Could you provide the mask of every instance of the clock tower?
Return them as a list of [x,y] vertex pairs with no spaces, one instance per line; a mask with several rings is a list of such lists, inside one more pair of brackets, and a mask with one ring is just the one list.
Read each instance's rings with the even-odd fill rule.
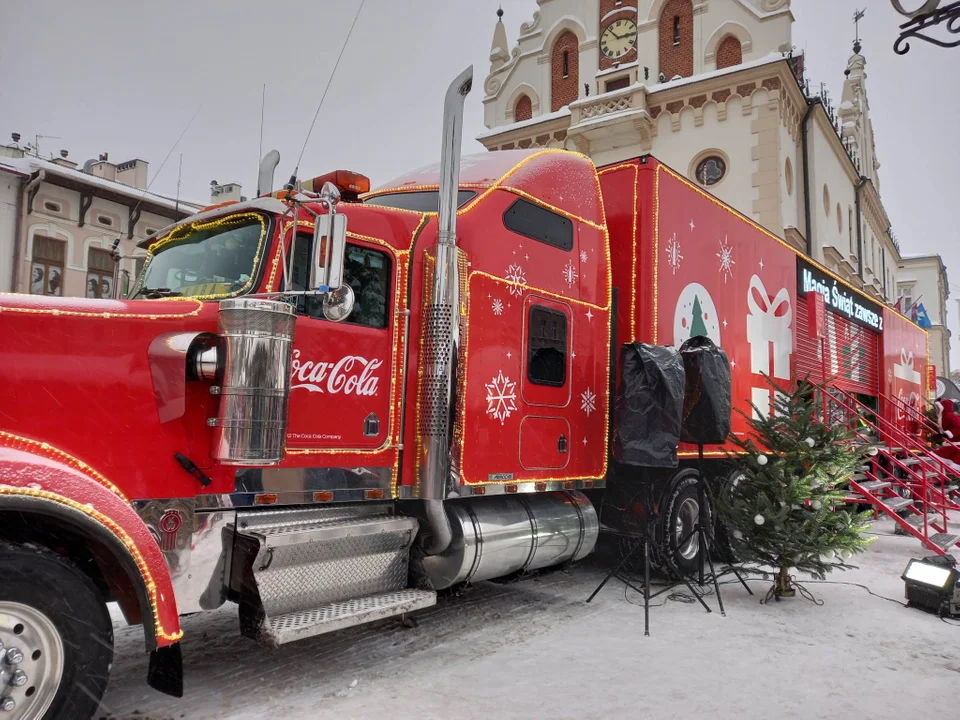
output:
[[638,0],[599,0],[599,70],[606,70],[619,65],[636,62],[638,58]]

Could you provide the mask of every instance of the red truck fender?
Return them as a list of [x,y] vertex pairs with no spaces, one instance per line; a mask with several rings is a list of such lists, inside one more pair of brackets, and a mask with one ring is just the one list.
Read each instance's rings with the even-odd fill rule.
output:
[[[148,651],[176,644],[182,637],[175,597],[168,569],[156,540],[117,486],[84,462],[50,445],[0,431],[0,513],[10,510],[42,517],[100,544],[109,554],[108,561],[115,563],[114,568],[103,568],[105,576],[119,570],[133,586],[140,608]],[[0,524],[0,538],[4,530]]]

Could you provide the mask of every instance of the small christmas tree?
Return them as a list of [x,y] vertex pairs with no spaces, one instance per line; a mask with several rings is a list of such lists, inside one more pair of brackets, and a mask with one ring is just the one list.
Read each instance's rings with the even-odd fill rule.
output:
[[692,310],[691,327],[690,337],[704,336],[708,336],[708,332],[704,321],[703,314],[699,299],[699,296],[695,296]]
[[823,407],[814,399],[817,386],[801,381],[793,392],[783,392],[768,379],[775,392],[774,410],[767,416],[764,408],[756,408],[750,423],[753,433],[748,437],[731,437],[743,453],[732,457],[739,477],[719,496],[718,511],[727,529],[732,550],[741,563],[753,563],[771,567],[777,571],[776,581],[768,596],[792,597],[795,593],[789,570],[795,569],[821,579],[830,571],[849,567],[843,561],[864,550],[872,539],[863,536],[873,515],[869,512],[857,512],[843,503],[846,492],[840,487],[864,461],[865,446],[842,423],[824,424],[816,414]]

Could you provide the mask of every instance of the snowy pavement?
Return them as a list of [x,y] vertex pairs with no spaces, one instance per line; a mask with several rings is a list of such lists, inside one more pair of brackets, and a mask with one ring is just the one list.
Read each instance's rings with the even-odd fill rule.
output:
[[[270,650],[239,636],[235,606],[184,619],[185,697],[179,700],[157,693],[145,685],[147,662],[140,628],[117,628],[115,664],[100,716],[114,720],[300,718],[372,719],[479,718],[688,718],[699,715],[716,720],[766,718],[836,718],[873,720],[955,716],[950,696],[960,690],[960,629],[928,614],[871,595],[862,588],[839,584],[810,584],[809,588],[825,603],[821,608],[799,598],[763,606],[758,602],[769,585],[753,580],[753,598],[738,583],[721,586],[727,615],[705,613],[699,605],[656,598],[662,605],[651,610],[651,637],[643,637],[642,597],[612,581],[589,606],[584,601],[605,573],[588,561],[567,572],[554,572],[508,584],[483,583],[460,597],[442,599],[437,606],[418,613],[419,628],[407,629],[394,622],[355,628]],[[832,575],[829,580],[867,585],[875,593],[903,603],[902,572],[910,558],[927,555],[914,538],[893,535],[893,522],[884,518],[873,525],[879,537],[865,554],[853,559],[860,569]]]

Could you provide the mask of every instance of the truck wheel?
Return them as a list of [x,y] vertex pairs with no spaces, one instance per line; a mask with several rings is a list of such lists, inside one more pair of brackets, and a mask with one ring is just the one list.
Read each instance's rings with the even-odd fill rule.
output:
[[[694,472],[683,476],[673,483],[663,507],[662,550],[682,574],[693,573],[699,567],[699,535],[693,532],[699,517],[700,509],[697,486],[697,477]],[[707,495],[708,506],[705,510],[706,522],[713,524],[713,508]]]
[[112,624],[105,603],[93,582],[69,561],[44,548],[0,542],[0,623],[0,719],[10,712],[12,717],[39,718],[89,718],[94,715],[105,690],[113,654]]

